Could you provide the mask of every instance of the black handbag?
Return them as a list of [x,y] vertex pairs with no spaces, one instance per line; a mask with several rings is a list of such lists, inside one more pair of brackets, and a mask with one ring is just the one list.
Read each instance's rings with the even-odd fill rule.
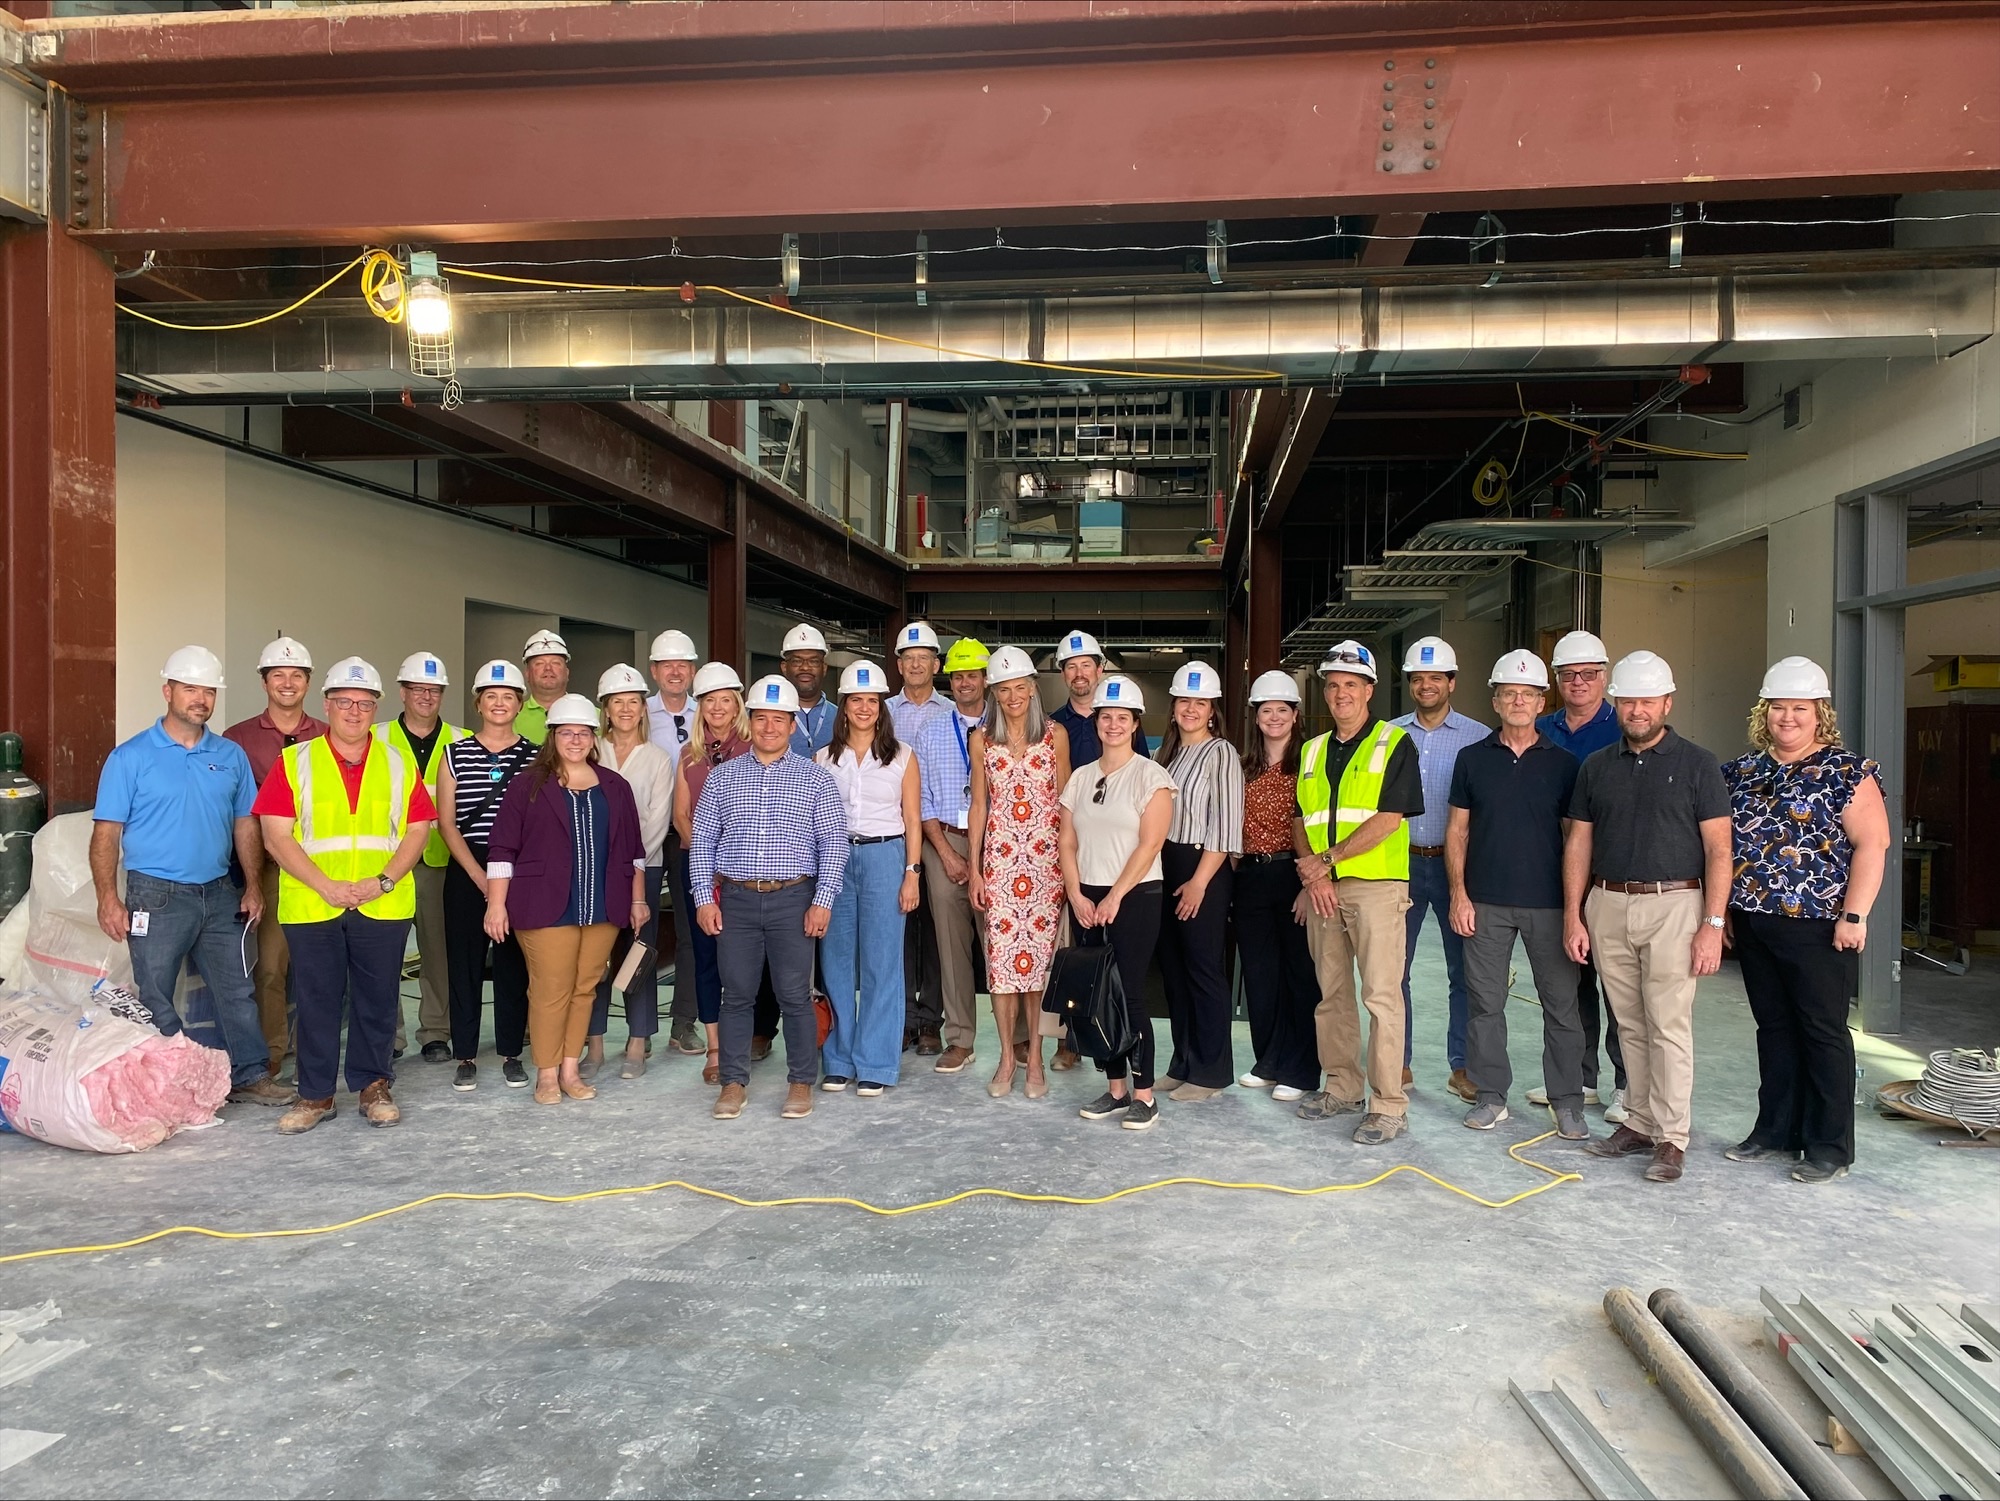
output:
[[1125,991],[1113,948],[1103,939],[1055,951],[1044,990],[1042,1009],[1063,1018],[1075,1050],[1102,1064],[1128,1055],[1138,1042],[1128,1014]]

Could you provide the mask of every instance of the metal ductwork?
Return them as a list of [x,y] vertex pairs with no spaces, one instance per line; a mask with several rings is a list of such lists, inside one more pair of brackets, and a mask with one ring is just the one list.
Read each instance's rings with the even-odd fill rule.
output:
[[[892,305],[815,306],[814,312],[853,331],[758,306],[684,305],[670,294],[490,294],[455,297],[458,383],[467,397],[827,396],[1099,386],[1123,379],[1158,389],[1160,372],[1209,377],[1214,385],[1343,379],[1398,381],[1671,369],[1690,362],[1950,356],[1994,333],[1997,272],[1990,268],[1833,275],[1770,275],[1601,282],[1401,287]],[[119,325],[119,372],[129,383],[165,395],[203,399],[329,399],[435,388],[442,383],[409,374],[405,334],[349,301],[239,332],[179,332],[125,319]],[[210,304],[172,309],[177,318],[226,320],[260,310]]]

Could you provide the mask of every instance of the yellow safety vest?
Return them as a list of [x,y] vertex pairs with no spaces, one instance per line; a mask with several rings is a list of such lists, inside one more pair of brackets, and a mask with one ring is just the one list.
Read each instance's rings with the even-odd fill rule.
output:
[[[1357,748],[1342,771],[1337,803],[1325,769],[1331,733],[1316,736],[1302,747],[1296,797],[1310,848],[1322,855],[1377,813],[1389,758],[1406,731],[1382,720],[1368,747]],[[1404,819],[1390,835],[1371,850],[1335,866],[1336,877],[1407,881],[1409,877],[1409,825]]]
[[[415,763],[407,752],[380,740],[366,760],[357,808],[350,812],[345,782],[328,739],[320,737],[284,749],[281,763],[295,803],[294,837],[321,872],[335,881],[359,881],[381,876],[402,837],[411,785],[417,778]],[[335,919],[343,913],[287,871],[280,871],[278,920],[282,923],[310,923]],[[359,908],[363,915],[382,920],[410,919],[415,915],[415,886],[407,874],[391,891]]]
[[[423,781],[435,804],[438,791],[438,775],[448,745],[469,735],[469,731],[441,722],[440,733],[429,764],[423,775]],[[373,732],[377,739],[400,749],[415,762],[415,754],[405,729],[398,718],[375,726]],[[434,826],[423,853],[423,864],[435,868],[445,867],[450,861],[450,854],[441,834],[439,824]]]

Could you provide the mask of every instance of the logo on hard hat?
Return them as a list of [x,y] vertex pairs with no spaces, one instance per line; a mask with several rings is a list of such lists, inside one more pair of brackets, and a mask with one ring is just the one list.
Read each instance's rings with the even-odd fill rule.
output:
[[426,676],[436,676],[441,666],[436,659],[426,659],[424,663],[424,672]]
[[1109,699],[1113,699],[1118,698],[1121,694],[1122,685],[1116,682],[1106,685],[1105,696]]
[[1420,649],[1420,660],[1425,663],[1429,663],[1434,660],[1435,652],[1435,648],[1429,646],[1425,646]]
[[350,679],[357,680],[361,679],[364,675],[363,670],[358,664],[350,666],[348,675]]
[[504,679],[505,675],[505,670],[503,666],[497,664],[491,669],[490,678],[495,681],[500,681]]
[[767,685],[765,694],[767,702],[775,702],[779,699],[780,693],[779,685],[774,683]]
[[1079,635],[1072,635],[1069,644],[1072,649],[1080,650],[1082,646],[1082,637]]
[[1197,671],[1188,673],[1187,684],[1190,689],[1200,689],[1202,674]]
[[864,668],[857,671],[856,680],[857,684],[864,685],[868,685],[872,680],[871,675],[868,669]]

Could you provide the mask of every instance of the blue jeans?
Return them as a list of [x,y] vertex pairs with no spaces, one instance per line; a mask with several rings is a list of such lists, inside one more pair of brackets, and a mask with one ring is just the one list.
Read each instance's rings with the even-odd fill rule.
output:
[[[169,1037],[183,1030],[183,1021],[174,1008],[173,996],[184,961],[192,959],[207,986],[235,1086],[250,1085],[267,1076],[270,1061],[251,981],[256,952],[255,940],[246,938],[246,925],[238,921],[241,892],[226,876],[201,885],[174,882],[128,871],[125,903],[132,913],[147,913],[147,933],[127,937],[136,984],[158,1030]],[[206,1036],[196,1040],[215,1046]]]
[[1409,1067],[1412,1059],[1413,1013],[1410,978],[1417,944],[1427,910],[1435,914],[1441,936],[1448,977],[1448,1020],[1447,1039],[1448,1063],[1454,1071],[1466,1066],[1466,1043],[1469,1008],[1464,969],[1464,942],[1450,926],[1450,893],[1444,858],[1411,854],[1409,890],[1411,905],[1406,913],[1407,946],[1402,989],[1405,1009],[1404,1067]]
[[716,942],[722,990],[718,1038],[720,1083],[748,1085],[754,1012],[766,965],[781,1013],[789,1084],[813,1084],[819,1077],[817,1021],[811,996],[815,943],[804,933],[804,921],[816,884],[810,879],[772,892],[758,892],[725,880],[719,895],[724,927]]
[[851,846],[841,892],[835,900],[827,932],[820,942],[821,976],[832,1005],[834,1023],[821,1055],[826,1075],[893,1085],[898,1083],[906,1007],[903,969],[905,920],[899,902],[907,846],[901,838],[882,843]]

